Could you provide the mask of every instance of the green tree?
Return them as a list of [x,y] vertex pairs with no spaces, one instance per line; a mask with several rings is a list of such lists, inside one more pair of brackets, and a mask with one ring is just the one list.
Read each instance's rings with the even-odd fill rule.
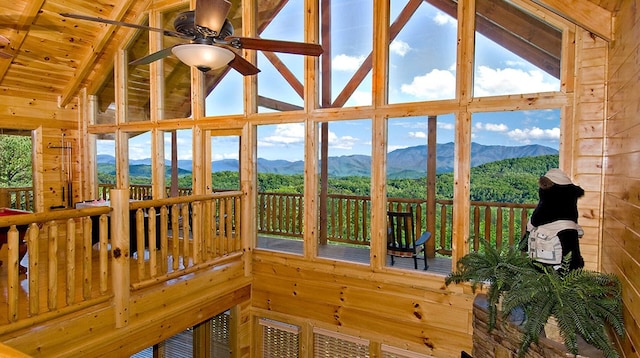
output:
[[0,135],[0,162],[4,164],[0,169],[0,187],[27,187],[32,185],[32,149],[31,138],[27,136],[4,135]]

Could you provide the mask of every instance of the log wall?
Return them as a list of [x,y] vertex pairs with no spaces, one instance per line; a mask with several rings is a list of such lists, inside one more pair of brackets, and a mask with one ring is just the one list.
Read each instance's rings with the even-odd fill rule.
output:
[[614,273],[621,279],[623,288],[624,318],[626,325],[626,338],[620,344],[626,357],[636,357],[640,349],[640,262],[640,165],[640,109],[638,102],[640,67],[637,56],[640,49],[640,14],[637,1],[622,1],[622,6],[614,23],[615,40],[611,44],[608,55],[609,64],[608,77],[609,87],[607,93],[608,103],[605,130],[607,140],[605,156],[605,180],[603,188],[604,214],[602,237],[602,267],[604,271]]

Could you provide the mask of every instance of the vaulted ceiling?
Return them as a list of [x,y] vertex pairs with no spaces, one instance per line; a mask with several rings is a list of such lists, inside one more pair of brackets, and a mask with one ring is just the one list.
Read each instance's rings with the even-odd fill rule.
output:
[[[153,0],[7,0],[0,3],[0,93],[4,95],[52,100],[64,106],[71,102],[81,88],[87,86],[91,94],[112,74],[113,60],[118,46],[129,38],[134,29],[62,17],[60,13],[72,13],[134,23],[144,23],[143,12]],[[610,23],[623,0],[533,0],[537,3],[582,26],[607,40],[611,37]],[[287,0],[256,0],[259,5],[258,26],[268,23],[274,12]],[[233,5],[229,18],[238,32],[241,26],[239,1],[232,1]],[[180,3],[186,8],[189,2],[185,0],[177,0],[164,3]],[[186,70],[186,66],[174,66],[179,69]],[[214,75],[209,81],[215,81]]]

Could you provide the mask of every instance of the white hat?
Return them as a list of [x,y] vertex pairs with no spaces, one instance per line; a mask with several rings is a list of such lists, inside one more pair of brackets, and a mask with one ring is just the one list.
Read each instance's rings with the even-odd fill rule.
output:
[[544,176],[551,180],[554,183],[560,185],[564,185],[573,184],[570,178],[561,170],[557,168],[553,168],[548,171]]

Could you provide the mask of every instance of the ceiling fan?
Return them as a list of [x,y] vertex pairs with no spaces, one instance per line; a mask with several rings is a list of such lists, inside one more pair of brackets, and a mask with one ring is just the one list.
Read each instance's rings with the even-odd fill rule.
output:
[[249,49],[314,56],[319,56],[323,51],[322,47],[317,44],[233,36],[233,26],[227,18],[231,5],[228,0],[196,0],[195,10],[180,13],[174,21],[175,31],[88,16],[66,13],[59,14],[66,17],[161,32],[165,35],[190,40],[190,43],[174,45],[130,62],[130,65],[137,65],[148,64],[173,54],[186,64],[195,67],[204,72],[229,65],[243,75],[254,75],[261,71],[258,68],[231,49]]
[[10,53],[4,51],[4,49],[8,48],[9,44],[10,44],[10,40],[4,36],[0,35],[0,59],[2,58],[7,59],[13,57]]

